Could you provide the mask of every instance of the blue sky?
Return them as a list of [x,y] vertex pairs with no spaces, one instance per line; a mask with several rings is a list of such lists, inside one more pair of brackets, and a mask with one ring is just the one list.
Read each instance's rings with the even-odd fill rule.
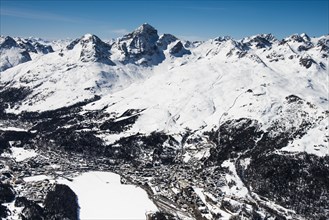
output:
[[36,0],[32,1],[26,0],[1,0],[0,11],[1,16],[0,25],[1,35],[19,36],[26,37],[32,36],[52,39],[77,38],[86,33],[95,34],[103,39],[115,38],[135,29],[143,23],[148,23],[155,27],[160,33],[171,33],[178,37],[191,40],[202,40],[227,35],[237,39],[247,36],[263,33],[271,33],[280,38],[296,33],[306,33],[312,36],[319,36],[329,33],[328,26],[329,0],[295,0],[249,1],[245,0],[235,1],[224,0],[220,1],[172,0],[163,1],[157,0],[133,1],[79,0],[68,1],[62,0],[50,0],[46,1]]

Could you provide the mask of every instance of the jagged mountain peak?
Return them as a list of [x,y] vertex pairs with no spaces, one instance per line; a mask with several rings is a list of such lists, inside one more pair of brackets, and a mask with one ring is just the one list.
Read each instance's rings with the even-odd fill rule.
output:
[[259,34],[249,37],[243,38],[241,42],[249,46],[254,45],[255,45],[256,48],[261,48],[270,47],[273,43],[277,41],[277,39],[271,34]]
[[294,34],[284,39],[286,41],[293,41],[301,43],[302,42],[310,42],[311,40],[309,36],[305,33],[301,33],[303,34]]
[[179,39],[175,36],[171,34],[164,34],[160,36],[159,40],[164,40],[168,41],[173,42]]
[[83,62],[89,62],[89,61],[105,63],[107,64],[114,65],[114,64],[110,59],[111,51],[110,53],[111,48],[112,47],[108,44],[104,42],[98,37],[95,35],[87,33],[80,38],[77,39],[72,42],[67,46],[67,50],[78,50],[76,51],[80,53],[80,57],[79,60]]
[[261,38],[263,38],[271,42],[273,42],[277,41],[277,39],[273,34],[269,33],[267,34],[263,34],[257,35]]
[[94,43],[100,42],[101,40],[99,37],[93,34],[88,33],[84,35],[80,38],[81,43],[82,42],[89,43],[89,42]]
[[54,51],[51,45],[47,44],[44,44],[44,41],[40,38],[32,38],[30,37],[25,39],[25,38],[16,37],[15,39],[19,47],[29,52],[41,54],[45,54],[54,52]]
[[163,49],[167,49],[167,46],[173,42],[177,41],[179,39],[173,35],[169,34],[164,34],[160,36],[157,42],[157,45]]
[[123,36],[123,37],[118,39],[113,46],[119,50],[120,56],[120,61],[124,63],[130,63],[141,64],[145,66],[154,65],[158,64],[164,60],[164,56],[161,50],[158,46],[157,43],[159,39],[158,31],[150,25],[145,23],[132,32]]
[[169,51],[171,55],[177,57],[181,57],[186,54],[191,54],[191,52],[185,48],[181,41],[179,41],[169,50],[171,51]]
[[232,37],[230,36],[219,36],[215,38],[212,40],[214,41],[220,42],[225,41],[232,40]]
[[132,39],[133,40],[142,39],[147,42],[153,44],[159,39],[158,32],[155,28],[150,25],[146,23],[144,23],[132,32],[122,37],[121,40],[128,40]]
[[311,39],[306,33],[302,33],[300,36],[305,40],[303,41],[310,41]]
[[154,27],[147,23],[145,23],[143,24],[137,28],[134,32],[137,33],[144,33],[157,32],[157,31]]
[[18,46],[17,43],[12,37],[8,36],[1,36],[0,41],[0,49],[9,49],[13,47],[17,47]]
[[13,38],[9,36],[1,36],[0,39],[0,72],[17,65],[31,60],[31,58],[28,52],[25,48],[20,47],[14,38]]
[[78,44],[82,45],[91,44],[95,44],[93,45],[99,44],[103,44],[101,45],[107,44],[100,39],[100,38],[95,35],[87,33],[81,37],[76,39],[70,43],[67,47],[67,49],[71,50],[72,49]]

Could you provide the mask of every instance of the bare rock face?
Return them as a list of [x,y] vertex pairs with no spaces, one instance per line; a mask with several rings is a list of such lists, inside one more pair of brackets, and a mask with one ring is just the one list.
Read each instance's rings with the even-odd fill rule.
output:
[[253,37],[245,39],[243,41],[245,45],[245,46],[249,47],[254,45],[257,49],[268,48],[266,47],[271,47],[273,43],[277,41],[277,39],[271,34],[260,34],[262,35],[257,35]]
[[176,57],[181,57],[186,54],[191,54],[191,52],[184,47],[181,41],[178,41],[170,50],[170,54]]
[[138,54],[139,53],[149,53],[153,52],[154,47],[159,38],[157,30],[155,28],[148,24],[143,24],[133,32],[126,35],[122,37],[121,41],[130,41],[130,45],[126,45],[131,49],[136,49]]
[[[71,50],[75,48],[80,50],[80,60],[83,62],[98,62],[110,65],[115,65],[111,60],[110,58],[111,54],[110,49],[111,51],[111,46],[107,44],[97,37],[96,35],[87,34],[78,39],[77,39],[71,42],[66,48],[69,50]],[[81,48],[76,47],[78,44]]]
[[161,48],[164,45],[157,45],[157,42],[159,39],[158,31],[155,28],[148,24],[144,24],[132,32],[124,36],[117,41],[114,45],[123,55],[122,63],[132,63],[141,65],[145,66],[149,66],[156,65],[162,62],[165,58],[165,57]]
[[164,50],[166,50],[168,45],[178,40],[179,39],[174,36],[175,35],[168,34],[162,34],[164,35],[160,36],[159,40],[157,42],[158,47],[159,47]]
[[303,57],[305,58],[300,58],[300,65],[301,65],[308,69],[309,68],[313,65],[311,64],[316,64],[316,62],[310,57]]
[[6,37],[0,37],[2,38],[0,42],[1,42],[0,47],[1,51],[3,49],[10,49],[15,47],[19,47],[18,46],[15,40],[12,38],[8,36]]
[[31,53],[46,54],[54,52],[53,47],[49,45],[45,45],[37,41],[31,39],[27,39],[19,38],[17,39],[17,43],[23,50],[24,48],[27,52]]

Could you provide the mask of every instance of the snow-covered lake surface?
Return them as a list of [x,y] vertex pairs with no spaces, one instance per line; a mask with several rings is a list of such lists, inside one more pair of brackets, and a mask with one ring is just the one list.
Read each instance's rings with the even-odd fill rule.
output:
[[120,183],[120,176],[110,172],[99,172],[93,171],[84,173],[73,179],[73,182],[68,181],[63,179],[58,182],[68,185],[77,195],[80,208],[80,219],[132,219],[137,220],[142,219],[146,219],[146,213],[152,211],[157,211],[158,209],[148,197],[147,193],[143,189],[130,185],[124,185]]

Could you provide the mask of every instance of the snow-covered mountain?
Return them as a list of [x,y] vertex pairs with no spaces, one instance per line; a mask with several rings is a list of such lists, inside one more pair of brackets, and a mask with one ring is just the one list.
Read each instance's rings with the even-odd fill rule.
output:
[[[49,151],[60,153],[64,159],[58,168],[48,171],[56,182],[56,172],[64,172],[68,176],[82,172],[81,161],[86,161],[87,170],[110,170],[120,174],[123,181],[138,185],[147,191],[149,196],[161,212],[149,214],[149,218],[157,219],[161,216],[170,219],[226,219],[230,218],[247,219],[299,219],[328,218],[329,184],[327,177],[329,173],[329,96],[329,75],[328,70],[329,36],[312,38],[305,34],[289,36],[281,41],[270,34],[263,34],[236,40],[229,37],[221,37],[203,42],[192,42],[181,40],[170,34],[158,35],[158,31],[149,24],[144,24],[132,32],[108,44],[94,35],[87,34],[54,51],[50,46],[28,39],[1,38],[0,46],[2,54],[9,54],[5,60],[16,60],[4,65],[0,77],[0,143],[4,152],[14,146],[37,150],[38,156],[25,159],[42,164],[41,156],[48,157]],[[16,194],[32,199],[25,188]],[[28,56],[31,52],[39,55]],[[39,169],[33,168],[37,174]]]
[[20,47],[14,39],[10,37],[2,37],[1,35],[0,40],[0,55],[1,53],[0,60],[0,70],[1,72],[9,68],[28,61],[32,59],[31,58],[28,52]]
[[9,36],[5,37],[0,35],[0,70],[1,72],[9,68],[13,67],[17,65],[31,60],[31,57],[35,57],[39,54],[46,54],[54,52],[51,46],[40,43],[37,39],[33,39],[13,38]]

